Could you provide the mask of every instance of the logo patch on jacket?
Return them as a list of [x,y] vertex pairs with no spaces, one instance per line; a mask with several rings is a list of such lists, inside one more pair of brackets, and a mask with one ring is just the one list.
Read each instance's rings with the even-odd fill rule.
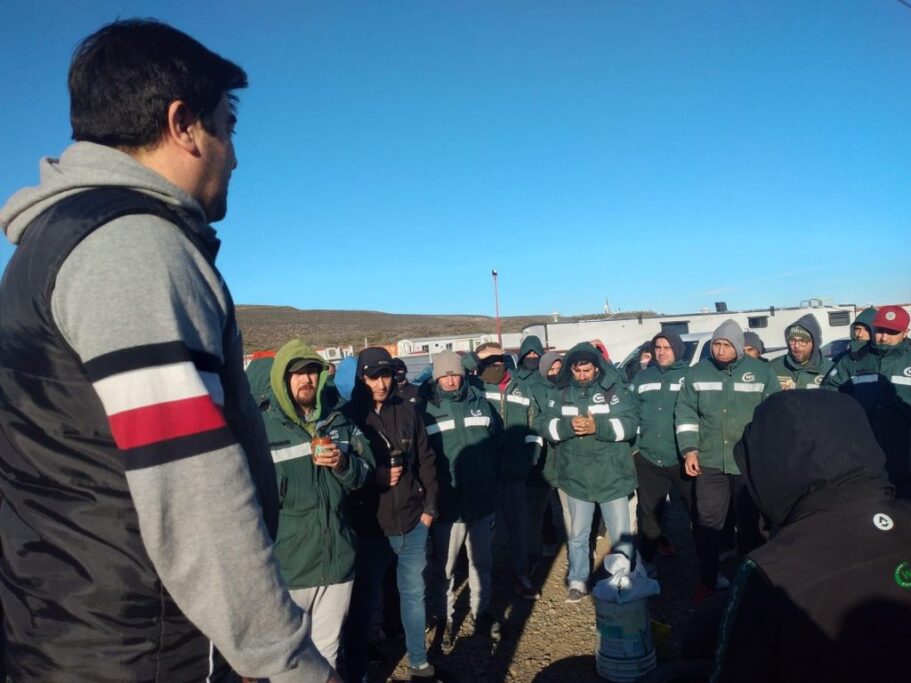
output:
[[482,416],[483,412],[479,409],[471,409],[470,412],[472,416]]
[[597,393],[592,396],[592,401],[595,403],[604,403],[606,399],[604,395],[601,393]]
[[330,431],[329,436],[332,440],[337,442],[339,439],[339,433],[337,429],[332,429],[334,430]]
[[877,513],[873,518],[873,523],[879,530],[888,531],[894,527],[894,522],[890,516],[883,513]]
[[756,378],[754,374],[751,372],[747,372],[743,374],[742,379],[743,382],[754,382]]
[[902,374],[907,377],[911,377],[911,367],[907,367],[903,370]]
[[619,404],[620,400],[619,396],[615,394],[611,397],[610,401],[610,405],[616,406],[615,405]]
[[903,561],[895,568],[894,576],[896,584],[905,589],[911,588],[911,562]]

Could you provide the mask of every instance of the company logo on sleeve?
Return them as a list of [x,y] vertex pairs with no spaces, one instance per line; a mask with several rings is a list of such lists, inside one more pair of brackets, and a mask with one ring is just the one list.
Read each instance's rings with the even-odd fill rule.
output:
[[743,374],[742,379],[743,382],[754,382],[756,378],[753,372],[747,372]]
[[894,528],[894,522],[890,516],[883,513],[877,513],[873,518],[874,525],[881,531],[888,531]]
[[906,589],[911,588],[911,562],[904,561],[897,566],[894,573],[894,578],[897,585]]

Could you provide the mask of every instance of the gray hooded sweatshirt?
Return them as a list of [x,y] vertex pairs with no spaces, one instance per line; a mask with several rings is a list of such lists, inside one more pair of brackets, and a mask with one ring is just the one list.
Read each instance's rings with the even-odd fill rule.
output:
[[[126,482],[139,522],[141,541],[161,581],[183,613],[213,644],[239,674],[279,681],[326,681],[330,668],[310,641],[310,617],[293,603],[280,575],[251,474],[252,459],[268,453],[264,430],[242,369],[242,344],[238,332],[229,343],[231,299],[217,271],[174,223],[152,215],[129,215],[111,221],[87,236],[61,265],[51,300],[54,324],[84,365],[115,352],[136,369],[89,377],[108,418],[113,441],[124,456]],[[85,190],[107,186],[135,189],[181,210],[195,220],[193,228],[205,242],[218,244],[201,207],[192,197],[120,150],[80,141],[70,146],[59,159],[44,159],[40,165],[41,185],[17,191],[0,211],[0,226],[13,244],[19,243],[32,220],[61,199]],[[144,466],[131,466],[130,455],[134,447],[166,454],[178,438],[183,443],[217,427],[230,436],[207,450],[203,445],[175,460],[164,457]],[[180,348],[218,361],[220,370],[143,355],[148,348]],[[129,610],[127,605],[95,605],[115,618]],[[173,415],[180,415],[182,426],[176,429]]]

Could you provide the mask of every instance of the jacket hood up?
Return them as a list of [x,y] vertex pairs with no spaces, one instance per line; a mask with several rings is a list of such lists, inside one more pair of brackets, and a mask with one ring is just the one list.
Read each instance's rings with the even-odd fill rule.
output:
[[199,221],[202,237],[207,240],[215,239],[215,231],[207,225],[203,209],[195,199],[157,173],[139,163],[128,155],[114,148],[89,142],[76,142],[68,147],[58,159],[46,157],[39,163],[40,185],[25,188],[12,195],[0,211],[0,227],[13,244],[19,243],[27,226],[39,215],[62,199],[82,191],[103,187],[129,188],[147,194],[169,205],[183,210]]
[[[823,360],[821,349],[823,342],[821,328],[814,314],[808,313],[786,327],[784,335],[786,346],[792,329],[796,326],[802,327],[807,330],[812,338],[813,346],[813,351],[808,361],[807,365],[814,366],[820,366]],[[790,353],[787,353],[787,361],[791,360]]]
[[519,351],[518,358],[520,364],[522,360],[529,352],[533,351],[537,353],[539,357],[543,356],[545,352],[541,340],[535,335],[529,335],[523,340]]
[[[276,354],[270,374],[271,389],[281,411],[287,419],[303,428],[313,436],[315,429],[315,424],[321,415],[322,409],[321,401],[323,389],[328,377],[326,361],[309,346],[300,340],[292,340],[282,346]],[[294,360],[303,360],[312,361],[320,364],[322,368],[316,389],[316,403],[310,420],[305,420],[297,411],[286,380],[287,368]]]
[[550,351],[543,354],[539,366],[538,371],[543,378],[547,379],[549,371],[554,363],[559,360],[562,360],[560,354],[555,351]]
[[858,325],[862,325],[866,327],[871,339],[873,338],[873,320],[876,313],[876,309],[872,307],[868,307],[859,313],[852,323],[851,326],[851,339],[855,340],[853,328]]
[[883,499],[892,496],[885,470],[885,456],[876,441],[862,408],[852,397],[832,392],[799,389],[773,394],[755,409],[752,422],[746,426],[742,440],[735,446],[734,456],[757,507],[777,525],[784,525],[848,499],[870,498]]
[[[744,338],[743,331],[739,324],[734,319],[726,319],[713,333],[712,338],[712,342],[719,340],[726,340],[735,348],[738,360],[743,357]],[[712,354],[713,359],[715,354]]]
[[665,339],[673,350],[675,363],[681,362],[684,360],[685,352],[685,345],[679,334],[673,331],[666,331],[655,335],[651,340],[653,348],[656,340],[659,339]]
[[590,342],[581,342],[573,347],[565,354],[557,382],[558,387],[568,387],[573,381],[571,368],[573,363],[584,358],[595,363],[599,370],[598,376],[592,382],[607,388],[621,380],[619,373]]

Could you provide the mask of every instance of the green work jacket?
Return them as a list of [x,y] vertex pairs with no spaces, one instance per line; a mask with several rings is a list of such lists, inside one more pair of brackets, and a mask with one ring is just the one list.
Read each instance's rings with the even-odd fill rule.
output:
[[[338,411],[322,406],[320,390],[312,416],[307,420],[295,412],[295,405],[287,387],[287,368],[296,358],[324,362],[313,350],[298,340],[284,345],[277,354],[270,370],[270,388],[267,400],[260,404],[279,485],[280,509],[275,554],[285,581],[291,589],[325,586],[350,580],[353,575],[356,544],[356,536],[349,520],[346,502],[348,493],[361,487],[374,473],[374,459],[367,440],[358,428]],[[327,467],[314,465],[311,456],[311,439],[315,436],[329,436],[348,457],[346,467],[340,474]],[[320,373],[318,387],[322,389],[328,376],[324,368]]]
[[504,434],[502,443],[503,453],[500,460],[499,476],[502,481],[525,480],[538,459],[543,441],[534,430],[531,423],[531,397],[519,381],[511,376],[503,389],[499,385],[485,383],[474,375],[474,385],[497,413],[503,426]]
[[794,362],[789,353],[774,359],[770,363],[777,377],[782,389],[819,389],[825,376],[833,366],[832,361],[823,357],[815,349],[812,356],[806,365],[800,365]]
[[[629,496],[638,486],[630,442],[635,438],[638,422],[635,406],[618,373],[606,372],[602,365],[600,374],[584,387],[572,380],[565,387],[549,390],[543,412],[536,420],[537,430],[552,444],[556,485],[574,498],[591,502],[605,502]],[[595,418],[596,430],[593,435],[577,436],[572,426],[572,417],[589,414]]]
[[499,461],[502,453],[501,442],[503,434],[499,416],[486,399],[473,387],[464,384],[457,392],[443,392],[435,388],[422,413],[430,444],[436,454],[437,474],[439,489],[438,506],[439,514],[438,521],[445,523],[470,522],[494,513],[496,509]]
[[629,390],[638,410],[639,420],[639,433],[633,448],[645,458],[659,467],[668,467],[680,464],[674,421],[674,410],[679,392],[685,383],[690,367],[683,361],[677,361],[665,369],[655,363],[636,375],[632,380]]
[[675,429],[680,453],[685,456],[689,451],[698,450],[700,465],[719,469],[726,473],[741,474],[732,454],[734,446],[741,438],[745,427],[752,419],[753,411],[764,399],[780,390],[777,377],[769,364],[744,355],[726,367],[720,369],[711,358],[703,359],[689,370],[689,375],[679,393],[675,409]]

